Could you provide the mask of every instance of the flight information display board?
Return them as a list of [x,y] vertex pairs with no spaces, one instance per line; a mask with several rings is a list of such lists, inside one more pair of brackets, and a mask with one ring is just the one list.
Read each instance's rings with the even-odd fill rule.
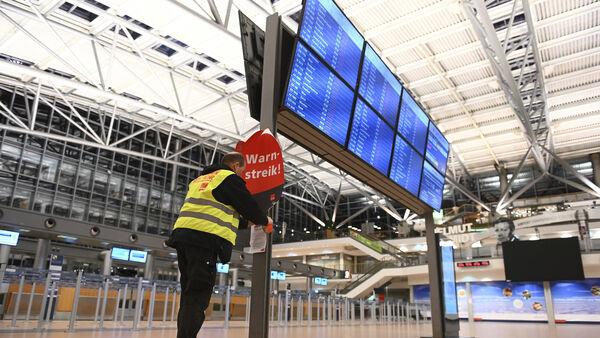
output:
[[391,125],[395,126],[398,113],[398,107],[402,91],[402,87],[399,82],[371,46],[367,44],[360,78],[359,94]]
[[404,140],[400,136],[396,136],[396,140],[393,153],[393,156],[389,178],[416,196],[418,195],[421,174],[423,162],[423,158]]
[[[437,211],[441,208],[444,180],[449,150],[449,143],[410,93],[402,85],[395,75],[347,18],[333,0],[304,0],[303,16],[300,22],[283,103],[285,109],[280,120],[282,130],[295,141],[308,147],[334,164],[370,184],[388,195],[422,209],[426,209],[425,204]],[[360,172],[355,164],[366,170]]]
[[354,96],[353,91],[348,87],[332,72],[310,51],[299,41],[296,47],[286,94],[284,100],[284,104],[298,115],[336,141],[339,145],[344,146],[347,134]]
[[383,174],[387,175],[388,168],[390,161],[392,146],[394,139],[394,132],[380,117],[359,98],[356,103],[348,147],[348,150],[355,154]]
[[333,0],[306,0],[304,7],[304,12],[300,29],[300,37],[317,53],[345,80],[353,87],[356,85],[360,60],[364,43],[364,39],[358,31],[335,3]]
[[419,198],[424,202],[435,210],[439,210],[441,207],[442,197],[444,185],[444,176],[439,173],[433,166],[426,161],[424,163],[421,179],[421,184],[419,194]]
[[427,137],[427,132],[429,123],[429,119],[417,103],[408,92],[405,90],[402,95],[402,100],[400,110],[400,118],[398,124],[398,132],[416,148],[422,156],[424,154]]
[[429,128],[426,153],[426,157],[429,162],[441,173],[445,174],[446,170],[448,156],[449,150],[449,144],[448,142],[435,125],[431,124]]

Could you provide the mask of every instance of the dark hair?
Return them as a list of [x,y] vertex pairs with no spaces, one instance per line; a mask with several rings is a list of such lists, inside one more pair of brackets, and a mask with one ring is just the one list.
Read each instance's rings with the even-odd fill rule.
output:
[[244,166],[245,160],[244,162],[244,157],[241,153],[237,152],[229,152],[223,156],[221,163],[226,166],[227,166],[231,168],[234,163],[238,163],[242,166]]
[[513,233],[515,230],[515,226],[514,221],[508,218],[503,217],[494,221],[494,227],[496,224],[503,223],[507,223],[509,224],[510,234],[514,234]]

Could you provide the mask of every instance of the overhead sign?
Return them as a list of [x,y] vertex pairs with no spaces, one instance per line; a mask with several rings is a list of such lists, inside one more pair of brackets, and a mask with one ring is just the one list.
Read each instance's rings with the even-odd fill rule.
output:
[[0,244],[4,245],[15,246],[17,245],[19,234],[18,232],[14,232],[5,230],[0,230]]
[[122,260],[129,261],[130,251],[131,250],[123,248],[113,247],[111,251],[111,258],[114,259]]
[[315,277],[314,280],[314,284],[323,286],[327,286],[328,284],[328,280],[327,278]]
[[248,189],[263,210],[268,210],[281,196],[285,179],[284,178],[284,165],[282,151],[278,141],[271,133],[268,129],[258,131],[252,135],[245,141],[240,141],[236,146],[235,150],[244,156],[246,168],[242,175]]
[[456,263],[456,266],[460,268],[480,267],[490,266],[490,261],[488,260],[484,260],[486,261],[476,261],[464,262],[460,262]]
[[146,262],[147,258],[147,252],[144,251],[132,250],[131,249],[129,257],[129,261],[133,262],[144,263]]

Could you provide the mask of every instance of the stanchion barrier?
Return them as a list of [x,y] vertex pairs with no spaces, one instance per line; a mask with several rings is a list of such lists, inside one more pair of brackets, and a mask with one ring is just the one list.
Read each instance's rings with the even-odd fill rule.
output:
[[170,320],[172,323],[175,319],[175,313],[177,298],[177,288],[174,288],[173,292],[173,296],[171,306],[171,313]]
[[113,318],[113,322],[116,323],[118,319],[118,316],[121,298],[122,293],[122,289],[119,287],[117,290],[117,296],[116,298],[114,311]]
[[167,314],[167,310],[169,302],[169,296],[170,288],[167,286],[164,293],[163,310],[163,316],[162,320],[163,326],[166,324]]
[[142,306],[143,284],[143,278],[139,277],[138,281],[136,299],[134,316],[133,321],[133,325],[132,329],[137,331],[142,312],[141,310]]
[[29,321],[31,313],[33,302],[35,291],[37,284],[35,280],[32,285],[31,291],[29,295],[29,298],[27,311],[25,319],[25,321]]
[[154,311],[156,295],[156,290],[157,286],[156,283],[153,283],[149,302],[149,309],[147,319],[148,321],[147,326],[150,330],[152,328],[152,324],[154,317]]
[[104,283],[103,294],[102,304],[100,316],[100,322],[99,326],[102,330],[104,326],[104,321],[106,310],[108,293],[109,289],[110,281],[109,279],[105,279]]
[[312,323],[312,298],[310,293],[309,291],[307,298],[307,319],[308,325],[311,325]]
[[276,300],[275,295],[271,295],[270,300],[270,321],[272,324],[275,320],[275,304]]
[[414,305],[415,311],[415,313],[417,325],[419,325],[420,321],[420,317],[418,304],[416,304]]
[[231,292],[231,291],[229,287],[226,287],[226,290],[225,309],[224,328],[228,328],[229,327],[230,313]]
[[51,280],[51,276],[49,272],[48,271],[47,275],[42,296],[42,301],[40,309],[40,311],[38,319],[38,329],[41,329],[43,325],[44,321],[44,316],[48,299],[47,298],[48,293],[50,286]]
[[246,324],[249,325],[250,317],[251,305],[250,307],[251,301],[251,296],[247,296],[246,299],[245,319]]
[[49,322],[52,315],[52,310],[55,304],[56,299],[55,295],[55,291],[57,293],[58,289],[56,281],[52,282],[48,298],[49,297],[47,305],[46,316],[45,320],[46,326]]
[[319,323],[320,323],[320,297],[317,297],[316,302],[316,322]]
[[101,292],[102,288],[98,286],[97,291],[97,297],[95,309],[94,322],[95,323],[98,321],[101,298]]
[[127,308],[127,306],[130,302],[130,300],[128,290],[128,284],[126,283],[124,287],[123,296],[123,303],[121,307],[120,323],[122,324],[124,320],[124,316]]
[[72,332],[74,329],[75,324],[77,317],[78,306],[79,302],[81,285],[82,275],[83,271],[81,269],[78,273],[76,282],[74,298],[73,299],[71,313],[69,318],[68,331]]
[[16,327],[17,317],[20,306],[21,299],[23,291],[25,279],[25,275],[21,275],[19,282],[18,292],[17,295],[16,302],[14,306],[14,310],[13,310],[11,327]]

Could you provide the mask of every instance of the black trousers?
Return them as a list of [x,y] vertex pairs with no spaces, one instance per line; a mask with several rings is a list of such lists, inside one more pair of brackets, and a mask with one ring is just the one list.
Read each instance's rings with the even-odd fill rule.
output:
[[178,265],[181,275],[181,297],[179,311],[177,321],[177,338],[196,338],[197,335],[205,319],[205,311],[209,304],[215,282],[217,253],[210,250],[183,243],[178,243],[176,248],[178,257]]

